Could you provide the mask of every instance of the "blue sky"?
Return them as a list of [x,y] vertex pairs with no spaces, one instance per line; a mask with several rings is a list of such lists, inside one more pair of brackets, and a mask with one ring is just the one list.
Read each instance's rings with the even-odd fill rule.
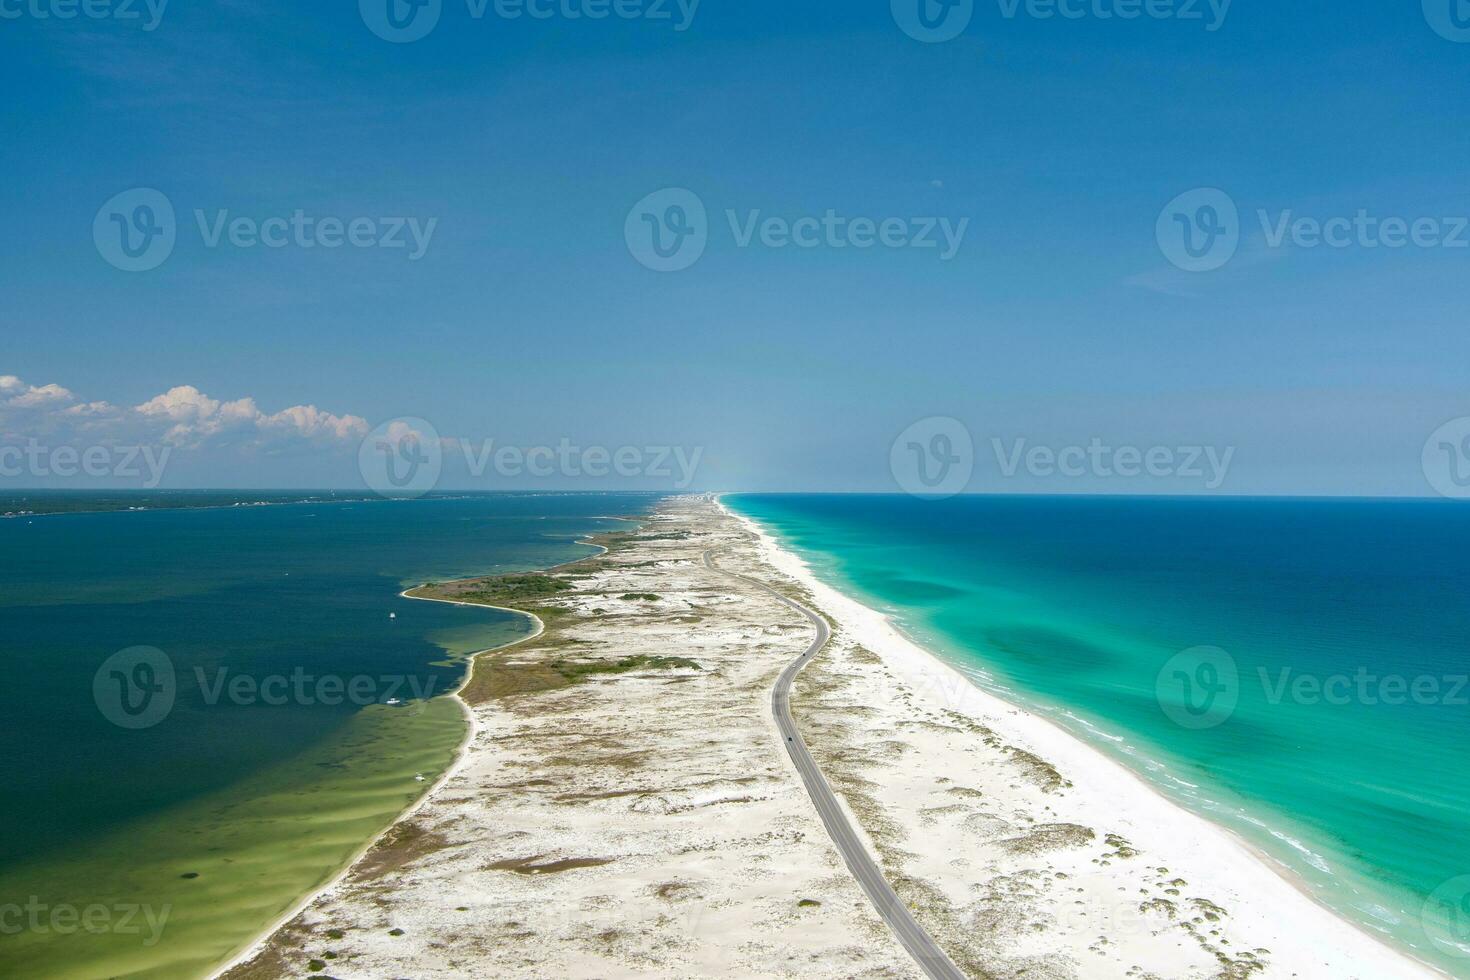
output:
[[[890,448],[901,431],[927,416],[957,418],[974,439],[973,491],[1433,494],[1420,454],[1439,426],[1470,413],[1470,338],[1465,327],[1470,248],[1271,245],[1257,216],[1432,219],[1445,238],[1469,211],[1470,127],[1463,101],[1470,47],[1437,34],[1419,0],[1288,4],[1235,0],[1224,19],[1099,18],[1129,0],[1090,0],[1081,18],[1042,18],[981,0],[958,38],[926,44],[903,33],[887,1],[821,5],[703,0],[682,32],[672,19],[472,16],[465,0],[445,0],[438,25],[422,40],[394,45],[370,32],[356,6],[247,0],[172,1],[153,30],[115,19],[37,17],[56,0],[0,0],[0,101],[0,214],[0,372],[29,403],[0,410],[0,433],[13,442],[149,438],[176,446],[168,483],[225,486],[360,486],[356,443],[363,429],[402,415],[430,420],[441,437],[518,446],[680,447],[703,450],[695,487],[893,490]],[[1095,438],[1110,446],[1234,448],[1229,477],[1216,489],[1184,477],[1003,472],[995,446],[1086,446]],[[404,249],[209,246],[194,211],[263,221],[276,215],[435,221],[421,258]],[[936,249],[742,246],[726,212],[739,219],[823,217],[967,221],[959,249],[946,261]],[[1239,209],[1240,248],[1222,269],[1191,273],[1172,266],[1155,232],[1164,205],[1193,188],[1221,188]],[[93,220],[112,196],[140,187],[162,191],[177,213],[177,245],[157,269],[130,273],[108,264],[93,241]],[[670,186],[691,190],[707,210],[707,249],[689,269],[653,272],[630,255],[624,224],[636,201]],[[666,486],[661,477],[474,476],[446,464],[444,484],[500,488]],[[64,409],[100,400],[123,416],[116,429],[80,426]],[[184,385],[184,416],[138,411]],[[252,400],[223,426],[207,407]],[[282,412],[314,405],[325,424]],[[29,395],[54,383],[70,400]]]

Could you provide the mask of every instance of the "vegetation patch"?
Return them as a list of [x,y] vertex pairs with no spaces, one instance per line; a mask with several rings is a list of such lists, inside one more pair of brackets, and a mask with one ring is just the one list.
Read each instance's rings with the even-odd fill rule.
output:
[[1073,787],[1072,783],[1061,775],[1053,766],[1032,753],[1013,746],[1007,746],[1006,750],[1015,764],[1022,768],[1028,780],[1041,788],[1043,792],[1050,793]]
[[579,661],[555,660],[548,665],[574,683],[593,676],[608,674],[622,674],[640,670],[703,669],[698,663],[688,658],[637,655],[613,661]]
[[562,658],[532,663],[513,663],[503,659],[481,659],[463,693],[465,700],[472,704],[519,695],[532,694],[565,688],[600,675],[616,675],[642,670],[704,669],[698,663],[687,658],[638,655],[614,660],[574,660]]
[[364,857],[354,873],[359,877],[368,880],[399,869],[420,858],[449,846],[449,841],[441,835],[429,831],[416,821],[408,820],[393,826],[373,848]]
[[572,858],[549,861],[542,861],[543,854],[531,857],[498,861],[488,865],[488,870],[510,871],[521,875],[552,874],[585,868],[603,866],[611,863],[610,859],[588,858]]
[[465,600],[488,602],[524,602],[530,599],[542,599],[572,591],[574,587],[565,580],[542,574],[504,576],[481,581],[482,587],[462,592]]
[[1092,830],[1081,825],[1065,823],[1039,825],[1024,835],[996,842],[996,847],[1012,854],[1038,854],[1086,846],[1096,838]]

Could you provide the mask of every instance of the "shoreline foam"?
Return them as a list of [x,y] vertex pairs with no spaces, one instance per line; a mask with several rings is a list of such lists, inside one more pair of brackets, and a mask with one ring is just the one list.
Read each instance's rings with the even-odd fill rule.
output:
[[[819,611],[844,627],[914,689],[999,732],[1065,771],[1078,790],[1114,823],[1129,824],[1150,850],[1188,854],[1193,870],[1205,869],[1207,881],[1195,876],[1190,882],[1230,898],[1234,922],[1274,941],[1271,975],[1394,977],[1442,977],[1448,974],[1394,946],[1318,902],[1292,871],[1233,832],[1177,804],[1135,772],[1053,722],[976,685],[971,678],[902,633],[889,617],[824,582],[806,561],[757,521],[737,512],[720,500],[718,506],[755,536],[764,561],[808,589]],[[1303,945],[1332,951],[1332,962],[1321,962],[1321,954],[1302,953]]]

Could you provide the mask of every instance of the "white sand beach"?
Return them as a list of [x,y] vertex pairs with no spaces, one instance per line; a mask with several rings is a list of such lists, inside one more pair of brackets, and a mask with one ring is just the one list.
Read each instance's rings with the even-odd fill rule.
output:
[[[1238,837],[1169,801],[1125,767],[1046,720],[978,688],[972,681],[902,635],[885,616],[820,581],[808,566],[756,523],[732,514],[759,541],[761,559],[802,586],[820,610],[842,627],[832,651],[850,685],[812,715],[838,720],[846,707],[865,710],[863,743],[877,747],[886,733],[901,733],[911,779],[896,779],[892,766],[860,767],[880,807],[905,828],[924,828],[902,844],[912,855],[903,870],[937,888],[957,907],[986,892],[980,907],[1000,921],[986,921],[1007,956],[1028,948],[1040,957],[1065,956],[1077,963],[1080,976],[1178,976],[1246,975],[1347,978],[1442,976],[1438,971],[1389,947],[1313,901]],[[968,719],[1011,750],[981,752],[964,731],[916,724],[912,702],[929,711]],[[1023,753],[1045,761],[1045,771],[1018,783],[1013,758]],[[951,796],[969,789],[986,802],[980,810],[955,807]],[[1015,837],[1038,839],[1035,853],[1012,854]],[[1083,848],[1062,845],[1082,838],[1081,827],[1095,835]],[[870,651],[881,663],[861,663],[857,650]]]
[[[1173,805],[1126,769],[1043,719],[996,698],[900,635],[883,616],[826,586],[769,535],[705,497],[666,500],[642,530],[610,540],[610,553],[549,573],[558,583],[535,601],[546,632],[480,658],[463,694],[475,727],[460,763],[421,803],[290,921],[251,950],[227,976],[920,977],[845,867],[791,764],[770,714],[775,677],[811,642],[811,625],[770,595],[711,570],[700,559],[712,547],[722,568],[764,581],[829,618],[834,638],[798,677],[792,701],[800,732],[887,878],[921,925],[966,974],[977,977],[1416,977],[1437,975],[1315,904],[1231,834]],[[455,583],[449,598],[489,594],[483,584]]]

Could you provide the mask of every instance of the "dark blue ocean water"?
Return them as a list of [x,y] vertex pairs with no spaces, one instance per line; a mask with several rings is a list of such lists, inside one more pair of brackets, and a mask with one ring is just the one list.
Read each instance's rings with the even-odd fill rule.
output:
[[[594,553],[579,537],[629,526],[610,517],[643,513],[654,499],[644,495],[526,495],[63,515],[0,520],[0,673],[5,679],[0,725],[0,906],[37,897],[50,904],[169,902],[173,915],[160,943],[146,949],[112,935],[97,941],[33,929],[0,940],[0,975],[193,975],[334,869],[427,784],[414,781],[415,770],[444,768],[465,729],[459,710],[439,697],[458,685],[469,653],[508,641],[527,631],[524,616],[403,599],[400,590],[426,581],[545,567]],[[156,649],[175,674],[172,709],[148,728],[120,727],[108,658],[135,646]],[[127,663],[120,678],[131,685],[136,664]],[[142,705],[142,683],[128,695]]]

